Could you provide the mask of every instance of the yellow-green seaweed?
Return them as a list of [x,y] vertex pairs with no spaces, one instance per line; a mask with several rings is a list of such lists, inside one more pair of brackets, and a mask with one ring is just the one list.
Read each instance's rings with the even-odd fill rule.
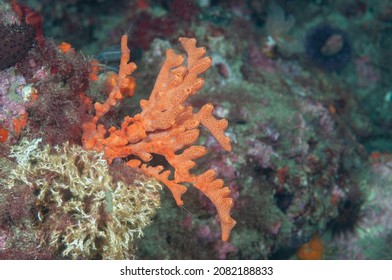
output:
[[33,189],[37,195],[37,235],[43,246],[47,246],[61,253],[63,257],[75,259],[128,259],[133,257],[134,251],[132,244],[134,239],[142,236],[142,229],[149,224],[157,209],[160,205],[160,195],[161,185],[155,180],[136,173],[132,185],[121,180],[114,180],[109,171],[109,167],[102,154],[94,151],[87,151],[79,146],[66,144],[52,148],[47,145],[39,149],[40,139],[30,140],[24,140],[12,148],[10,157],[16,158],[18,166],[9,172],[9,176],[5,181],[8,188],[21,184]]

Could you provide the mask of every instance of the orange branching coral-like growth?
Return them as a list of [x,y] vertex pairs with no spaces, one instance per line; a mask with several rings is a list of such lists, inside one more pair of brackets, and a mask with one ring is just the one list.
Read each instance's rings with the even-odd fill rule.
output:
[[[236,222],[230,215],[233,204],[229,188],[224,186],[223,180],[217,179],[215,171],[211,169],[199,175],[192,174],[190,170],[196,165],[195,160],[207,154],[207,150],[204,146],[193,145],[198,138],[200,125],[204,126],[215,138],[225,150],[231,151],[230,139],[224,133],[228,124],[225,119],[216,119],[213,115],[213,104],[205,104],[198,112],[194,113],[192,106],[184,105],[187,99],[198,92],[204,86],[204,80],[198,76],[203,73],[210,67],[212,62],[211,58],[206,56],[205,48],[196,47],[196,39],[180,38],[180,42],[187,54],[185,62],[185,56],[176,54],[172,49],[167,50],[165,60],[157,78],[155,85],[149,99],[140,101],[142,111],[134,116],[125,118],[120,128],[112,127],[107,130],[99,121],[108,111],[127,95],[123,89],[128,88],[130,83],[133,79],[129,76],[137,68],[133,62],[128,63],[130,55],[127,45],[127,35],[123,35],[121,42],[122,53],[119,73],[115,84],[107,99],[103,104],[99,103],[94,104],[96,115],[91,121],[84,124],[83,144],[86,149],[93,149],[104,152],[105,156],[110,164],[114,158],[132,158],[126,163],[133,168],[141,168],[145,173],[154,177],[166,185],[172,193],[178,206],[184,205],[181,197],[186,191],[185,183],[190,183],[206,195],[216,205],[222,228],[222,240],[227,241]],[[163,166],[152,166],[148,165],[155,154],[164,156],[174,170],[174,174]]]

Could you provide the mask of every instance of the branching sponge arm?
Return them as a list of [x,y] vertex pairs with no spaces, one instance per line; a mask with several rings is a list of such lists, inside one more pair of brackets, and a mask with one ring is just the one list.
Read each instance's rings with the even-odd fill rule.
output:
[[[206,104],[195,114],[192,107],[186,104],[187,99],[196,93],[204,86],[204,79],[199,76],[209,69],[212,63],[211,58],[206,56],[205,48],[196,47],[196,40],[192,38],[179,38],[180,42],[186,52],[186,56],[177,54],[170,48],[166,53],[166,58],[159,73],[152,92],[148,100],[141,100],[141,112],[132,117],[128,115],[120,127],[105,128],[100,121],[109,110],[125,97],[121,89],[133,78],[129,76],[136,68],[136,64],[129,62],[129,50],[127,46],[127,35],[123,35],[121,42],[122,53],[119,74],[106,102],[95,104],[96,114],[91,121],[84,123],[83,144],[86,149],[93,149],[104,152],[109,163],[116,158],[128,159],[127,164],[133,168],[141,168],[145,173],[154,177],[168,187],[172,193],[178,206],[183,206],[182,196],[186,191],[186,184],[191,184],[202,192],[210,199],[217,209],[222,228],[222,237],[224,241],[228,240],[230,233],[236,222],[230,215],[234,203],[231,197],[229,188],[224,186],[223,180],[217,178],[214,170],[210,169],[199,175],[193,174],[191,170],[196,164],[195,160],[207,154],[207,149],[202,146],[195,145],[200,133],[200,125],[204,126],[216,139],[225,150],[231,151],[230,139],[224,134],[228,124],[225,119],[218,119],[213,116],[213,104]],[[170,166],[153,166],[149,164],[155,155],[162,155]]]

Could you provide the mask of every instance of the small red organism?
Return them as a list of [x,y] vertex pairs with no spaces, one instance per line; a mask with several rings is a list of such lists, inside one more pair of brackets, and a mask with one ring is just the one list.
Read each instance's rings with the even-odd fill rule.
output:
[[89,79],[92,81],[96,81],[98,80],[98,76],[100,71],[100,65],[98,61],[94,59],[90,62],[90,66]]
[[288,166],[285,166],[277,170],[277,175],[278,183],[279,185],[283,185],[285,182],[286,181],[289,169]]
[[298,249],[297,254],[298,258],[304,260],[319,260],[323,258],[324,252],[324,245],[322,240],[316,235],[314,236],[313,236],[309,242],[304,244]]
[[10,4],[15,13],[18,15],[20,21],[30,25],[35,29],[36,34],[35,38],[38,43],[42,46],[44,42],[42,23],[43,21],[42,17],[39,13],[28,7],[24,5],[17,3],[17,1],[16,0],[12,0]]
[[0,141],[1,143],[5,143],[7,141],[8,137],[8,130],[0,126]]
[[74,54],[75,52],[75,51],[72,46],[72,45],[66,42],[62,42],[58,47],[59,49],[63,54],[70,53]]
[[27,112],[24,112],[23,114],[18,117],[14,119],[13,120],[13,124],[15,132],[19,137],[20,134],[22,129],[27,125],[28,121],[28,116]]
[[149,8],[150,8],[150,4],[149,4],[148,0],[138,0],[137,3],[137,8],[141,10],[145,10]]

